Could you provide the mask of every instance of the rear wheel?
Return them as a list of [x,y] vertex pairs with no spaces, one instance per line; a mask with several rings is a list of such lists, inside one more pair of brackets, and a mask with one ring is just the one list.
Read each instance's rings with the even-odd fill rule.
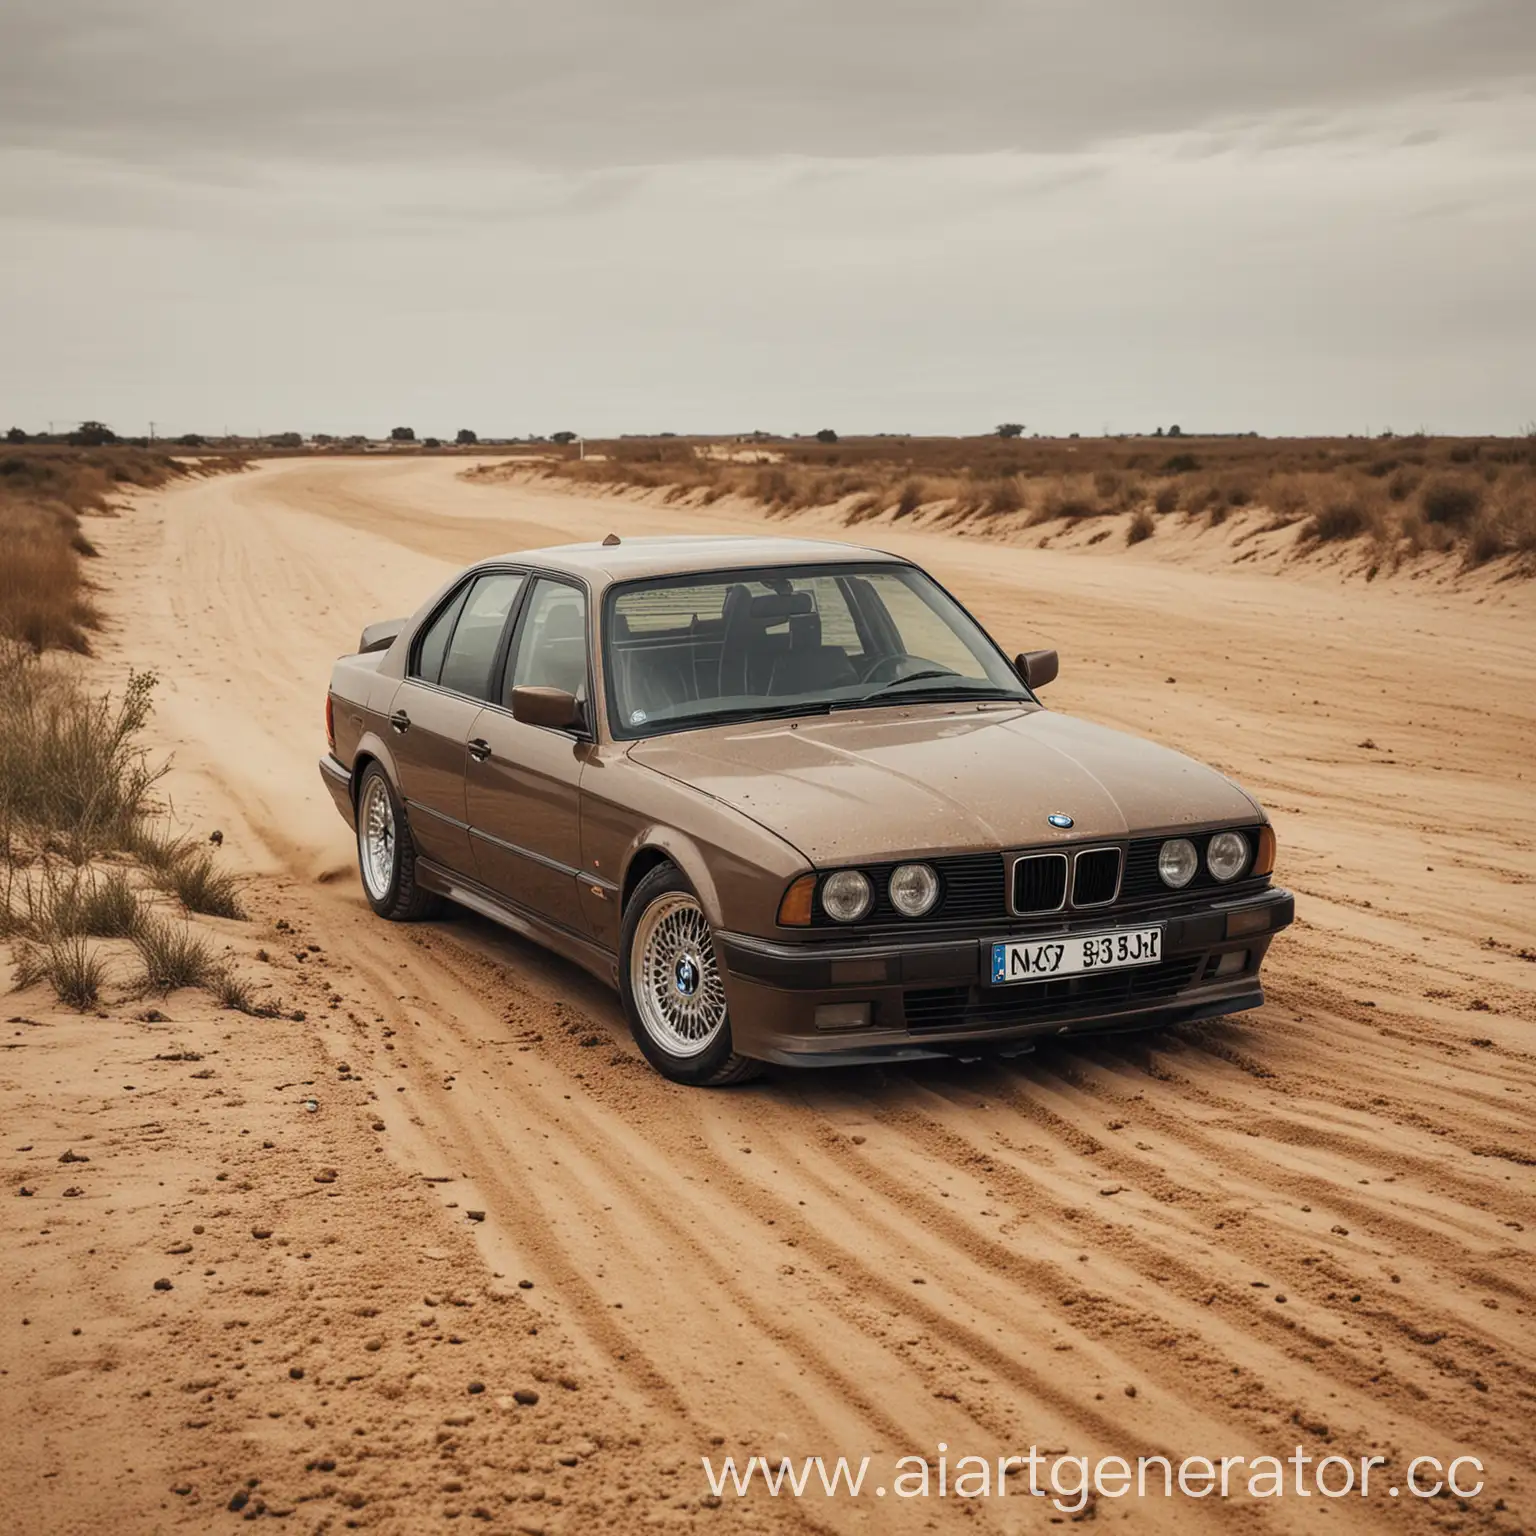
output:
[[746,1081],[760,1073],[761,1064],[734,1052],[725,995],[709,921],[687,880],[673,865],[663,865],[652,871],[640,883],[626,909],[622,929],[620,983],[625,1012],[639,1048],[653,1066],[672,1081],[699,1086],[717,1086]]
[[403,807],[384,770],[376,763],[368,764],[358,790],[356,826],[360,874],[367,899],[376,914],[395,921],[413,921],[435,916],[441,907],[440,897],[421,888],[416,881],[416,854]]

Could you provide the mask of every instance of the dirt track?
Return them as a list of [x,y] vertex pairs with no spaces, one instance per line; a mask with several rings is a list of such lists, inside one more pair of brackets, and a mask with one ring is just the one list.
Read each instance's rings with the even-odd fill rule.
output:
[[[342,1508],[304,1464],[345,1417],[298,1400],[299,1382],[276,1371],[266,1399],[235,1401],[230,1360],[217,1368],[218,1440],[187,1426],[192,1357],[229,1325],[211,1288],[200,1318],[165,1309],[204,1294],[191,1258],[169,1296],[115,1276],[89,1279],[84,1230],[49,1249],[42,1197],[28,1206],[11,1292],[64,1336],[61,1286],[114,1342],[116,1370],[79,1366],[101,1400],[82,1421],[32,1331],[4,1400],[26,1426],[26,1455],[1,1474],[27,1529],[91,1529],[98,1508],[132,1530],[210,1522],[243,1467],[301,1502],[297,1521],[421,1530],[483,1502],[487,1529],[637,1530],[643,1522],[882,1531],[961,1523],[960,1505],[753,1500],[700,1510],[699,1454],[998,1454],[1035,1445],[1092,1455],[1193,1454],[1479,1455],[1490,1472],[1479,1500],[1353,1500],[1329,1507],[1348,1529],[1530,1529],[1536,1410],[1536,1122],[1536,624],[1530,603],[1194,569],[1147,553],[1025,551],[880,529],[873,539],[930,565],[1007,644],[1059,646],[1064,667],[1050,704],[1182,745],[1240,779],[1271,807],[1301,918],[1273,949],[1262,1012],[1139,1042],[1049,1049],[1011,1064],[775,1076],[742,1092],[687,1092],[643,1068],[612,997],[571,968],[469,917],[407,932],[366,912],[343,827],[315,774],[327,669],[366,620],[408,611],[449,568],[499,550],[587,537],[760,521],[456,480],[452,461],[292,461],[178,490],[91,529],[107,558],[105,667],[153,666],[164,678],[154,731],[175,754],[175,811],[252,870],[253,925],[274,987],[306,1003],[307,1023],[231,1021],[192,999],[165,1009],[206,1041],[245,1114],[157,1109],[175,1176],[208,1180],[217,1157],[316,1255],[300,1278],[228,1241],[217,1285],[266,1263],[268,1332],[362,1371],[340,1403],[389,1448],[355,1473],[366,1502]],[[451,1425],[466,1370],[383,1391],[364,1334],[418,1325],[424,1284],[481,1300],[466,1310],[500,1425]],[[12,1146],[63,1128],[97,1056],[91,1029],[36,1008],[51,1043],[6,1061],[7,1170],[33,1167]],[[1321,1501],[1166,1501],[1097,1503],[1136,1530],[1302,1529]],[[101,1105],[101,1136],[134,1186],[143,1242],[181,1232],[135,1149],[144,1114]],[[516,1370],[581,1383],[554,1429],[506,1406]],[[311,1136],[290,1078],[326,1087],[326,1128],[265,1182],[253,1149],[271,1123],[279,1152]],[[135,1455],[107,1505],[90,1476],[40,1483],[48,1457],[113,1462],[125,1435]],[[325,1159],[342,1170],[341,1244],[322,1249],[308,1168]],[[1051,1512],[1017,1498],[972,1507],[975,1530],[1039,1530]],[[135,1229],[103,1206],[95,1231],[133,1267]],[[526,1497],[531,1479],[585,1478],[562,1505]],[[377,1291],[383,1319],[337,1322],[362,1290]],[[588,1441],[575,1471],[540,1463],[572,1438]],[[463,1465],[444,1488],[443,1416]],[[184,1476],[204,1513],[165,1491]]]

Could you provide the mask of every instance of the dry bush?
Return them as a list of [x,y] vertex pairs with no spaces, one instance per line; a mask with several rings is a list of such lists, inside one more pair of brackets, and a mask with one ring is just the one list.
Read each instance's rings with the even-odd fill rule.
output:
[[913,477],[907,479],[901,487],[894,509],[894,517],[901,518],[910,516],[926,503],[926,485],[921,479]]
[[[1269,440],[1253,437],[1078,439],[924,438],[896,435],[819,443],[809,438],[691,444],[680,439],[589,444],[594,456],[585,462],[545,459],[546,472],[592,484],[695,489],[706,506],[726,494],[755,502],[775,516],[844,502],[854,523],[887,508],[906,518],[925,508],[942,527],[1027,508],[1029,525],[1152,507],[1163,516],[1181,506],[1192,520],[1218,525],[1236,508],[1267,507],[1273,529],[1307,517],[1327,531],[1358,523],[1361,533],[1407,551],[1463,549],[1475,562],[1522,549],[1508,514],[1485,509],[1536,488],[1536,438],[1446,442],[1420,437],[1379,440]],[[1460,487],[1447,501],[1437,487],[1447,479]],[[527,461],[513,461],[509,473],[527,473]]]
[[1135,513],[1127,527],[1126,542],[1128,546],[1137,544],[1152,536],[1156,528],[1156,523],[1152,514],[1144,508]]
[[48,982],[61,1002],[84,1012],[95,1006],[106,979],[105,963],[98,951],[88,946],[83,936],[55,938],[44,945],[25,944],[19,947],[15,957],[13,979],[20,989],[43,981]]
[[1320,508],[1302,528],[1302,541],[1308,543],[1323,543],[1349,539],[1379,532],[1379,523],[1374,509],[1358,497],[1347,497],[1330,501]]
[[143,905],[141,896],[120,867],[100,872],[38,863],[20,880],[19,900],[14,865],[9,866],[4,909],[0,909],[0,933],[20,933],[44,945],[65,938],[87,936],[114,938],[130,937],[142,919]]
[[132,674],[120,699],[87,696],[71,679],[47,667],[14,642],[0,648],[0,814],[16,826],[31,829],[79,863],[97,852],[126,847],[148,809],[149,792],[165,771],[165,764],[153,764],[135,740],[149,714],[155,681],[153,674]]
[[1440,524],[1459,529],[1469,526],[1481,508],[1484,494],[1482,486],[1468,478],[1443,475],[1425,483],[1419,491],[1419,506],[1425,520],[1431,524]]
[[210,989],[221,1007],[252,1015],[258,1011],[252,990],[246,980],[227,967],[219,969],[211,984]]
[[132,936],[143,965],[143,984],[146,990],[165,993],[185,987],[212,987],[220,978],[222,969],[215,957],[209,942],[184,921],[178,924],[159,916],[149,916]]
[[0,634],[39,651],[56,648],[81,652],[89,651],[88,633],[100,620],[86,593],[79,558],[96,554],[81,528],[79,513],[108,510],[110,492],[122,486],[154,487],[189,472],[168,455],[121,446],[79,451],[50,445],[0,451]]
[[240,881],[229,872],[220,870],[212,853],[206,849],[195,850],[183,845],[180,854],[159,865],[153,872],[154,883],[162,890],[175,895],[188,911],[222,918],[242,919],[246,916],[239,900]]

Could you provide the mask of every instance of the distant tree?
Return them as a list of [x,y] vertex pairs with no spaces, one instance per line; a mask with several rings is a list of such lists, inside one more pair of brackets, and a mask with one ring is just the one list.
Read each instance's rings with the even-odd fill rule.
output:
[[999,437],[1007,439],[1020,437],[1025,429],[1025,425],[1020,423],[1002,423],[997,426],[996,433]]
[[1160,438],[1164,436],[1164,430],[1162,426],[1158,426],[1155,431],[1154,436]]
[[313,434],[312,441],[316,446],[328,446],[334,443],[337,439],[333,435],[325,433],[318,433]]
[[423,447],[435,449],[443,446],[439,438],[429,436],[423,440]]
[[478,442],[477,432],[467,428],[462,428],[456,433],[455,442],[459,445],[472,445]]
[[178,445],[186,447],[198,447],[205,446],[206,440],[202,435],[194,432],[190,432],[181,435],[176,440]]
[[391,429],[389,436],[391,441],[398,442],[414,442],[416,438],[414,430],[410,427],[398,426]]
[[839,439],[836,431],[829,428],[825,428],[817,431],[816,436],[817,441],[824,444],[831,444],[836,443]]
[[1179,437],[1183,436],[1182,430],[1179,425],[1175,424],[1169,427],[1166,434],[1169,437]]
[[6,435],[6,440],[11,443],[24,443],[28,440],[26,432],[21,427],[13,426],[8,431]]
[[117,434],[103,423],[96,421],[82,421],[76,431],[69,435],[70,444],[77,446],[100,446],[117,442]]
[[556,444],[567,445],[575,441],[578,435],[573,431],[562,430],[550,434],[550,440]]
[[289,449],[303,448],[303,435],[296,431],[288,431],[270,435],[266,440],[268,446]]

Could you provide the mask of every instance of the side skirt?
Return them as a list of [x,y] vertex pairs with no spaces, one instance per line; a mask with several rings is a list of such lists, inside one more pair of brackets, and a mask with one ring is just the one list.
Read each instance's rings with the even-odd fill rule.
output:
[[617,987],[617,956],[594,940],[548,921],[523,908],[510,904],[484,887],[426,859],[417,858],[417,881],[421,886],[498,924],[580,966],[609,986]]

